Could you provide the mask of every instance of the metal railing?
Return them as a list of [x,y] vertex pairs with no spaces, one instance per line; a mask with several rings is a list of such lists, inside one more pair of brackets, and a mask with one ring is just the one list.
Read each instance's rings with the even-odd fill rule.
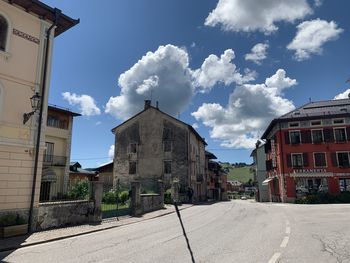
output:
[[50,155],[45,154],[43,159],[43,163],[44,165],[57,166],[65,166],[67,161],[67,157],[66,156],[62,156]]

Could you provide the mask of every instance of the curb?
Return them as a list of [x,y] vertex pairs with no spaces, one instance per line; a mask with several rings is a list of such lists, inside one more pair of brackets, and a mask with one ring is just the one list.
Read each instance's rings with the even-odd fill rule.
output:
[[[30,243],[26,244],[20,244],[15,246],[11,246],[3,248],[0,248],[0,252],[3,252],[15,250],[20,248],[32,246],[61,240],[65,239],[84,235],[92,233],[95,233],[115,228],[128,225],[134,224],[145,221],[157,218],[177,212],[175,211],[171,211],[163,214],[148,218],[138,221],[126,223],[119,225],[111,226],[99,229],[92,230],[80,233],[69,235],[59,237]],[[184,210],[193,206],[193,204],[189,206],[181,209],[179,211]]]

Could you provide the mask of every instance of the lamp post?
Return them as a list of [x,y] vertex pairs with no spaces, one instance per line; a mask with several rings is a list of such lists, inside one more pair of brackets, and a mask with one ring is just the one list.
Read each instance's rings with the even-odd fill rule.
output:
[[30,99],[31,104],[32,108],[32,112],[26,113],[23,114],[23,124],[25,124],[30,118],[33,114],[39,110],[40,106],[40,102],[41,98],[38,92],[36,92]]

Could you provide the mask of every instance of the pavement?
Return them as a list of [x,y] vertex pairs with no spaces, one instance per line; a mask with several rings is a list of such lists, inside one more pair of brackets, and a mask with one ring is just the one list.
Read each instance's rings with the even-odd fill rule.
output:
[[[59,240],[106,230],[118,227],[136,223],[147,220],[167,215],[175,212],[175,209],[173,205],[165,205],[163,209],[147,213],[139,217],[124,216],[116,218],[108,218],[103,220],[101,224],[93,225],[88,224],[55,229],[37,232],[27,235],[8,238],[0,239],[0,252],[12,250],[24,247],[36,245]],[[179,210],[183,210],[192,206],[192,204],[183,204],[179,206]]]

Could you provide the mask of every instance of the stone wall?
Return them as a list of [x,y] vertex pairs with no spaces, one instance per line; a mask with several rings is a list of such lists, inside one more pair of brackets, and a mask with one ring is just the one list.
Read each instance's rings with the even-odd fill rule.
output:
[[158,194],[141,194],[141,208],[144,214],[151,211],[158,210],[163,208],[164,204],[163,196],[162,196]]
[[42,230],[52,228],[88,223],[90,219],[94,212],[94,201],[63,201],[61,202],[55,202],[41,203],[39,204],[38,219],[36,227],[36,230]]

